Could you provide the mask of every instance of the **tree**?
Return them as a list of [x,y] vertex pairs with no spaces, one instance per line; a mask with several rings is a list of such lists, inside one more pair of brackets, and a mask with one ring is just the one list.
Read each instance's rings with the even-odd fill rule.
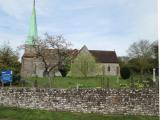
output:
[[132,72],[138,74],[136,73],[140,73],[140,68],[138,63],[138,59],[137,58],[133,58],[129,60],[127,64],[129,68]]
[[[43,76],[49,76],[50,72],[53,71],[59,70],[59,68],[62,68],[63,64],[64,66],[65,60],[68,56],[69,57],[67,53],[67,50],[68,48],[71,44],[67,42],[66,41],[62,35],[52,36],[51,36],[46,33],[44,39],[41,39],[35,40],[35,45],[34,45],[36,57],[40,59],[42,61],[44,68]],[[52,50],[53,52],[49,51]],[[54,62],[52,61],[55,60]]]
[[120,71],[121,77],[124,79],[129,79],[130,77],[130,68],[129,70],[128,66],[123,66]]
[[66,77],[66,76],[70,70],[71,66],[71,56],[70,58],[69,56],[64,59],[64,64],[63,64],[59,66],[59,70],[62,76],[62,77]]
[[19,57],[18,56],[18,52],[13,50],[9,45],[3,45],[0,49],[0,71],[4,70],[8,70],[8,69],[13,71],[13,81],[15,82],[16,80],[20,80],[20,69],[21,65],[19,61],[18,62]]
[[128,50],[128,54],[131,60],[132,59],[137,60],[134,63],[134,65],[139,67],[140,69],[141,79],[144,73],[144,70],[151,68],[153,64],[151,62],[150,64],[150,59],[153,58],[153,51],[151,43],[147,40],[140,40],[139,42],[135,42],[130,46]]
[[79,54],[75,59],[71,65],[71,75],[74,76],[83,76],[85,77],[94,75],[96,72],[96,62],[94,57],[90,55],[86,54]]
[[157,68],[159,63],[158,58],[159,58],[158,54],[158,50],[159,46],[158,45],[158,41],[154,41],[152,44],[152,48],[154,53],[154,67]]

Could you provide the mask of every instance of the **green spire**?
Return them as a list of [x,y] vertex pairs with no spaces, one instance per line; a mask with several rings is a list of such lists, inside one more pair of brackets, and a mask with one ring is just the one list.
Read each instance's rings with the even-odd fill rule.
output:
[[33,2],[33,7],[31,19],[29,29],[29,31],[26,42],[25,44],[30,45],[34,45],[34,39],[35,41],[38,37],[37,28],[36,15],[35,4],[35,0]]

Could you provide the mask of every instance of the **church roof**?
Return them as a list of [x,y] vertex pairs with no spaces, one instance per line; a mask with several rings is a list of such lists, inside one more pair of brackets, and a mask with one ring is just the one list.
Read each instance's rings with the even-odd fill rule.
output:
[[[115,51],[108,51],[94,50],[88,50],[95,58],[98,63],[118,63],[118,59]],[[72,59],[77,58],[75,57],[79,54],[80,50],[75,49],[73,50],[67,50],[68,55],[72,56],[74,58]],[[46,49],[46,58],[47,58],[49,59],[53,54],[56,50],[57,49]],[[30,53],[31,54],[24,54],[23,57],[27,58],[31,58],[35,57],[35,55]]]
[[95,58],[98,63],[118,63],[118,59],[115,51],[107,51],[93,50],[89,50],[89,51]]
[[88,52],[92,54],[90,55],[93,55],[98,63],[118,63],[118,59],[115,51],[110,51],[96,50],[88,50],[87,46],[85,44],[79,51],[78,53],[82,52],[87,53]]

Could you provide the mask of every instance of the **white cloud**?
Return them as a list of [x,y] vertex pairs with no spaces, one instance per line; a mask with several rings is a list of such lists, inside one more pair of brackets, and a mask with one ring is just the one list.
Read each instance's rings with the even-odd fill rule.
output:
[[[13,0],[0,0],[0,8],[7,14],[12,17],[17,19],[18,20],[22,20],[26,19],[26,15],[30,15],[31,13],[33,2],[33,0],[15,0],[17,1]],[[42,1],[38,0],[40,1],[36,1],[36,7],[38,15],[45,15],[43,16],[49,15],[46,13],[49,13],[49,10],[47,6],[49,5],[49,0],[40,0]]]
[[[60,33],[64,33],[64,35],[68,40],[72,42],[75,48],[81,48],[85,44],[91,49],[116,50],[118,55],[122,55],[126,54],[126,50],[132,42],[142,39],[157,40],[157,23],[156,0],[115,0],[78,0],[80,1],[72,0],[40,0],[36,0],[36,7],[38,19],[38,23],[39,36],[46,32],[53,34]],[[2,18],[4,22],[1,22],[0,26],[4,28],[7,27],[12,28],[13,32],[1,29],[0,36],[1,41],[5,40],[5,42],[9,40],[11,45],[16,48],[18,42],[18,44],[24,43],[26,35],[24,35],[28,25],[31,14],[33,0],[0,0],[0,12],[1,10],[11,17],[6,18]],[[7,25],[2,25],[5,23],[5,19],[12,22],[7,22]],[[16,22],[13,24],[13,19]],[[18,32],[23,30],[23,33]],[[84,14],[81,12],[86,10],[86,12],[83,12]]]
[[132,34],[136,36],[138,37],[136,38],[143,39],[153,40],[151,41],[159,39],[158,38],[158,24],[157,13],[156,15],[154,14],[150,14],[146,15],[143,15],[141,18],[141,20],[135,22],[136,24],[135,23],[132,29]]
[[62,6],[61,9],[68,10],[82,10],[90,8],[104,6],[105,5],[109,5],[110,1],[111,0],[97,0],[99,1],[95,0],[83,0],[79,1],[73,2],[71,4],[68,2],[70,4],[65,5],[67,6]]
[[14,49],[13,50],[17,51],[18,49],[19,57],[19,61],[21,61],[21,58],[24,52],[24,50],[19,50],[18,47],[24,44],[25,40],[25,36],[20,35],[16,34],[8,33],[0,32],[0,39],[1,43],[0,41],[0,46],[3,46],[5,44],[10,45],[8,46],[12,46],[10,47]]
[[25,40],[25,36],[17,35],[19,34],[5,33],[7,32],[3,33],[5,32],[0,32],[0,37],[1,41],[0,45],[3,45],[5,43],[9,43],[10,44],[12,48],[16,49],[15,45],[16,46],[18,46],[24,44]]
[[20,0],[17,2],[14,1],[16,0],[0,0],[0,7],[4,12],[10,16],[11,16],[17,19],[22,19],[26,16],[24,16],[27,11],[28,11],[29,5],[29,1],[27,0]]
[[130,37],[114,36],[97,36],[93,33],[89,32],[87,33],[83,33],[67,35],[66,37],[68,41],[69,40],[73,45],[73,49],[74,48],[80,49],[83,45],[85,45],[89,48],[87,49],[96,50],[112,50],[110,51],[115,50],[117,53],[117,55],[126,55],[126,52],[125,52],[128,48],[129,46],[128,45],[132,43],[134,41],[135,41],[137,40],[133,38],[133,39],[128,38]]

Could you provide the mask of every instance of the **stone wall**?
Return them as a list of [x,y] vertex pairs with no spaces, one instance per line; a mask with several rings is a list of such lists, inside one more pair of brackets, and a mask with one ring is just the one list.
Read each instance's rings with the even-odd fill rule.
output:
[[140,115],[151,115],[155,116],[159,115],[159,101],[158,90],[154,89],[137,90],[131,89],[78,89],[80,90],[72,89],[61,89],[29,88],[0,88],[0,105],[8,106],[12,106],[24,108],[42,109],[56,111],[65,111],[78,112],[91,113],[112,114],[119,114]]
[[[104,68],[105,75],[115,76],[119,75],[117,76],[120,76],[120,67],[118,63],[98,63],[98,64],[100,68],[99,73],[96,75],[103,75],[103,66]],[[110,67],[110,70],[108,70],[108,67]]]

